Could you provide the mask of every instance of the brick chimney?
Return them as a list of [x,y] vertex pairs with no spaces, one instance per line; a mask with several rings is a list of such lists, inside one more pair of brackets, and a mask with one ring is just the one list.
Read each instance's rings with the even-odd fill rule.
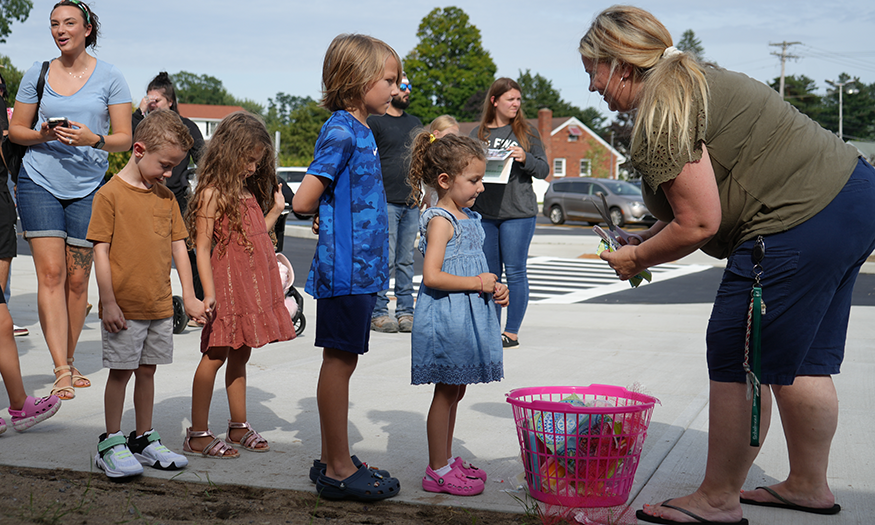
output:
[[550,175],[547,180],[552,180],[553,163],[552,148],[552,141],[551,137],[552,129],[552,120],[553,112],[548,108],[542,108],[538,110],[538,131],[543,144],[548,164],[550,168]]

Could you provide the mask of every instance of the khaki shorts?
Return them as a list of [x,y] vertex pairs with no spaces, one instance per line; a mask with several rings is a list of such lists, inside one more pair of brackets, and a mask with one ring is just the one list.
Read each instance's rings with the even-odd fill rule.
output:
[[172,363],[173,345],[173,317],[157,320],[127,320],[128,329],[113,333],[108,332],[101,322],[101,327],[103,358],[103,366],[110,369],[129,370],[137,369],[141,365],[160,365]]

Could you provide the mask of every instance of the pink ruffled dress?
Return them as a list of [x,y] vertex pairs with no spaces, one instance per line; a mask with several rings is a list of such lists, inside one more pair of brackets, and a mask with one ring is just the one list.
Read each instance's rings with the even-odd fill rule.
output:
[[227,243],[224,252],[220,256],[218,246],[214,247],[211,257],[211,264],[216,295],[216,307],[212,321],[202,329],[201,351],[205,352],[211,347],[227,346],[235,349],[245,345],[254,348],[273,342],[290,340],[295,337],[295,331],[288,311],[285,305],[281,279],[273,244],[266,229],[265,220],[255,197],[248,197],[241,202],[242,225],[252,246],[251,252],[239,243],[240,235],[232,230],[228,239],[229,224],[228,217],[224,217],[214,225],[214,239],[225,238]]

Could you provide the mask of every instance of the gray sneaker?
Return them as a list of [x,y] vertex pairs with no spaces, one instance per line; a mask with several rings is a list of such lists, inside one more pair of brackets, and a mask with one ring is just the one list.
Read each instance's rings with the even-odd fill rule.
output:
[[395,333],[399,331],[399,324],[395,319],[389,316],[379,316],[381,317],[372,318],[371,323],[371,330],[386,333]]
[[110,435],[102,434],[99,439],[98,452],[95,458],[95,463],[97,467],[105,472],[108,477],[113,478],[118,478],[139,475],[143,473],[142,465],[133,457],[127,445],[124,435],[120,432]]
[[399,316],[398,321],[399,331],[408,333],[412,331],[413,323],[413,316],[409,315],[404,315],[400,317]]
[[133,431],[128,438],[128,446],[134,457],[140,464],[163,470],[176,470],[181,469],[188,465],[188,459],[184,456],[171,451],[167,447],[162,444],[160,436],[156,431],[150,430],[140,437],[136,438],[136,431]]

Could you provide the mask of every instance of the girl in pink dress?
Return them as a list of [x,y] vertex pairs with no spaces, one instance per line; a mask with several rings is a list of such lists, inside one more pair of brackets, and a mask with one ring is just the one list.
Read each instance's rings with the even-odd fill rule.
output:
[[[240,453],[232,444],[257,453],[269,451],[269,443],[248,424],[246,413],[246,366],[252,349],[273,342],[293,339],[295,332],[284,299],[274,247],[269,235],[285,204],[275,173],[273,145],[263,123],[255,116],[246,112],[237,112],[226,117],[219,125],[198,168],[198,186],[188,208],[186,218],[191,239],[195,239],[198,266],[204,291],[204,307],[211,321],[203,328],[201,344],[202,358],[194,375],[192,398],[192,425],[187,431],[183,449],[186,454],[217,458],[236,458]],[[208,416],[216,375],[227,359],[226,386],[231,417],[224,442],[209,431]]]

